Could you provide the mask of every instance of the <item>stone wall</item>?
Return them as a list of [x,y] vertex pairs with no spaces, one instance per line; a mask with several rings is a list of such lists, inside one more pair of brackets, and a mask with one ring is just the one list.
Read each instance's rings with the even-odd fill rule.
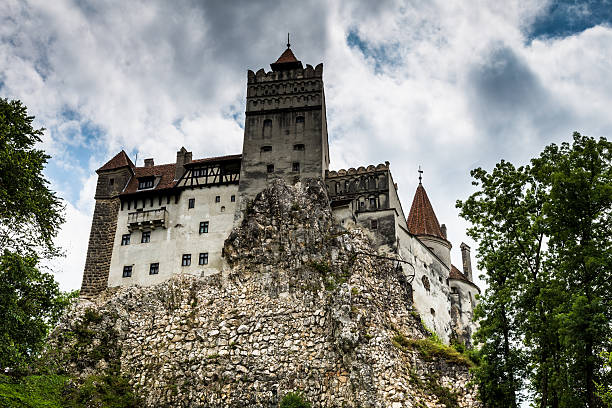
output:
[[[102,336],[114,333],[122,373],[128,377],[147,407],[276,407],[287,392],[300,389],[314,407],[442,407],[443,399],[433,389],[442,389],[456,398],[456,406],[469,407],[478,406],[468,385],[469,375],[466,365],[448,362],[443,358],[425,358],[417,350],[397,344],[396,337],[425,338],[427,334],[411,305],[411,289],[403,272],[396,270],[391,262],[355,253],[373,251],[365,233],[358,227],[342,232],[334,229],[325,186],[318,180],[290,186],[276,180],[269,188],[260,193],[249,207],[241,225],[232,232],[225,245],[228,266],[215,275],[204,277],[178,275],[156,286],[110,289],[92,301],[83,300],[63,319],[51,338],[51,354],[70,374],[83,376],[99,372],[114,363],[103,358],[86,360],[83,356],[110,356],[115,354],[96,351],[104,342]],[[94,337],[87,342],[74,337],[75,327]],[[84,317],[93,311],[98,316],[83,330]]]
[[89,297],[97,295],[106,289],[108,280],[109,273],[117,223],[117,216],[120,205],[120,198],[111,198],[107,199],[96,199],[85,265],[81,289],[81,297]]

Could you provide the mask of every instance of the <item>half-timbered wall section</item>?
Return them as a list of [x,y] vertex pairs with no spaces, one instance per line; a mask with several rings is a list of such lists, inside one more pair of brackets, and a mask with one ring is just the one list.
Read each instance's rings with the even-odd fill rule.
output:
[[215,162],[208,159],[195,160],[185,165],[186,172],[177,183],[177,187],[189,188],[208,187],[218,185],[239,184],[240,175],[241,155],[227,156],[221,161]]

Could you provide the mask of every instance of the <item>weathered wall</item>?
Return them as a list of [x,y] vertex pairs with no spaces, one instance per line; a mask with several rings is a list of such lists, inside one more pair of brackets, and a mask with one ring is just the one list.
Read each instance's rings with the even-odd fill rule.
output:
[[471,347],[473,345],[472,336],[476,332],[478,325],[473,319],[473,311],[477,304],[476,296],[479,292],[478,288],[472,283],[456,279],[450,279],[451,295],[450,293],[451,305],[451,317],[453,321],[453,325],[455,332],[455,336],[463,343]]
[[[121,245],[122,235],[130,233],[128,229],[128,214],[137,210],[126,205],[118,213],[116,234],[112,237],[113,245],[108,286],[116,286],[139,285],[144,286],[160,283],[176,273],[186,273],[198,275],[211,273],[220,270],[222,263],[222,250],[224,242],[232,229],[237,202],[231,201],[231,195],[235,196],[237,201],[238,186],[234,184],[183,190],[177,203],[172,197],[169,201],[163,199],[160,205],[157,199],[152,200],[153,206],[148,206],[143,210],[153,210],[165,207],[168,218],[166,228],[144,229],[150,232],[150,243],[141,243],[142,231],[136,230],[131,233],[130,245]],[[198,253],[209,253],[208,265],[198,265]],[[122,278],[123,268],[127,265],[133,265],[132,277]],[[182,254],[191,254],[191,266],[181,266]],[[199,224],[203,221],[209,221],[208,233],[199,234]],[[159,274],[149,275],[150,263],[159,263]],[[195,199],[195,208],[188,209],[188,203],[191,198]],[[142,208],[142,200],[138,200],[138,208]],[[216,196],[220,196],[220,203],[215,201]]]
[[[455,394],[460,407],[478,406],[467,384],[469,377],[467,367],[436,359],[427,362],[418,352],[394,345],[393,340],[400,333],[409,338],[422,338],[426,333],[412,310],[410,287],[403,272],[395,270],[391,262],[355,254],[374,251],[360,228],[341,233],[334,229],[325,188],[320,181],[292,186],[277,181],[256,198],[240,226],[232,232],[225,246],[229,267],[209,277],[177,276],[156,286],[113,288],[93,302],[83,301],[65,317],[50,340],[61,366],[77,376],[100,371],[112,362],[92,361],[74,357],[93,355],[103,335],[117,332],[113,343],[120,351],[121,371],[129,377],[147,407],[276,407],[285,392],[298,389],[317,407],[441,407],[440,398],[423,384],[432,382]],[[93,340],[78,343],[73,334],[89,307],[102,316],[82,332],[91,333]],[[86,350],[74,351],[78,344],[85,344]]]

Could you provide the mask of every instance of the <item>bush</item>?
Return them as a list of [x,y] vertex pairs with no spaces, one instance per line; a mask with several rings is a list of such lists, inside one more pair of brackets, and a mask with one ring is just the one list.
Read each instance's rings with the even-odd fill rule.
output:
[[279,408],[310,408],[311,404],[307,401],[301,392],[298,391],[294,392],[290,392],[285,395],[282,399],[280,403]]
[[417,350],[425,360],[430,361],[436,358],[444,360],[448,362],[472,367],[476,365],[472,360],[465,355],[458,352],[454,347],[443,344],[436,335],[435,336],[423,339],[408,339],[400,333],[398,333],[393,337],[392,341],[394,345],[402,350],[408,349],[408,348]]
[[23,377],[18,379],[3,375],[0,375],[0,406],[4,407],[25,408],[60,408],[64,407],[62,400],[62,393],[68,377],[57,375],[35,375]]

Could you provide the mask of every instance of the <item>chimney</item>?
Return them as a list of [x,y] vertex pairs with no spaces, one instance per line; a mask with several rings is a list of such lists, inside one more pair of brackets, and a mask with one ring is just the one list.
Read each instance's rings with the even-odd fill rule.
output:
[[441,228],[441,232],[444,239],[447,239],[447,228],[445,224],[442,224],[440,228]]
[[184,165],[192,161],[192,152],[188,152],[183,146],[177,153],[177,156],[175,170],[175,181],[181,178],[185,172]]
[[153,158],[149,158],[144,160],[144,167],[153,167],[154,165],[154,160]]
[[470,249],[470,247],[466,244],[462,242],[460,246],[461,252],[462,252],[463,270],[464,275],[467,277],[470,282],[473,282],[471,262]]

